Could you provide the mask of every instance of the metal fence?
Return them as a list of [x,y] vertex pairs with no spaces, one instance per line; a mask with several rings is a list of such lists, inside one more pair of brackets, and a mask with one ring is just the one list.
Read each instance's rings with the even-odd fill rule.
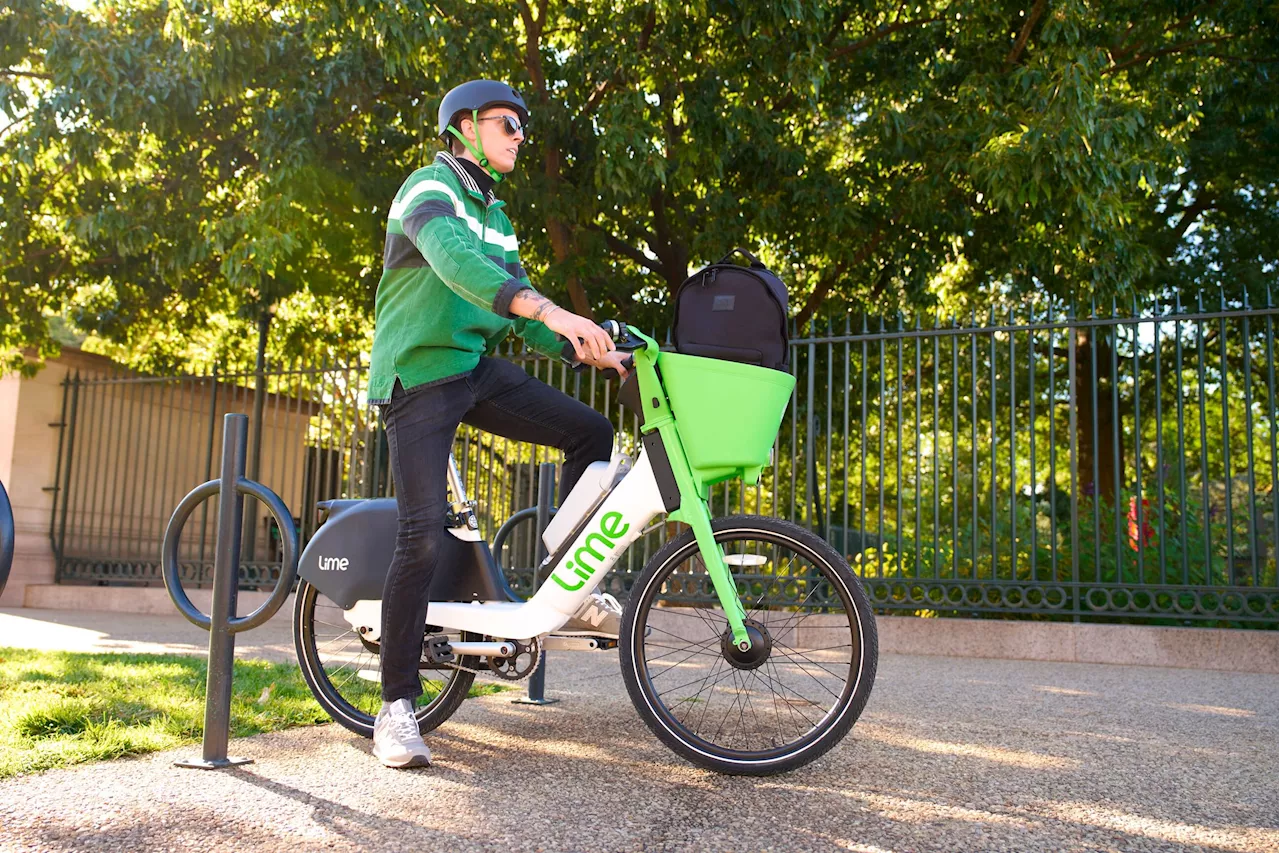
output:
[[[1214,308],[1152,305],[1144,312],[1042,310],[1029,315],[929,322],[850,316],[815,323],[791,341],[798,387],[778,437],[773,463],[757,486],[723,485],[712,491],[714,513],[750,512],[787,517],[818,532],[850,558],[877,606],[886,610],[1196,624],[1277,625],[1277,331],[1275,310],[1221,301]],[[212,476],[222,412],[251,412],[250,474],[293,506],[304,539],[313,533],[318,499],[392,495],[385,437],[365,398],[366,367],[357,364],[288,367],[267,372],[183,377],[75,376],[66,381],[56,514],[51,521],[60,582],[158,583],[157,543],[169,510],[191,486]],[[488,536],[512,513],[535,502],[537,465],[559,453],[461,428],[454,451]],[[624,450],[637,448],[637,423],[616,401],[616,384],[515,349],[503,355],[612,418]],[[261,511],[246,528],[245,585],[267,584],[278,566],[273,530]],[[193,583],[207,582],[212,563],[213,517],[189,524],[186,546]],[[619,594],[676,526],[660,522],[629,552],[611,582]],[[502,556],[518,588],[529,587],[532,533],[514,535]]]

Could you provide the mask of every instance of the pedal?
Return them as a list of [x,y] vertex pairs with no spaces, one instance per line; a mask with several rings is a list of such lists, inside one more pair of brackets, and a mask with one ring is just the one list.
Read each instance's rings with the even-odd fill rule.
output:
[[455,661],[455,656],[446,635],[442,634],[431,634],[424,637],[424,654],[430,662],[436,664],[451,663]]

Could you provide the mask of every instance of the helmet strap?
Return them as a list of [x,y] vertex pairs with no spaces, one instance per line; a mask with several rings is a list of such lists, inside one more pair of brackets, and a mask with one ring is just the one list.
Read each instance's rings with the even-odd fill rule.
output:
[[[451,125],[446,129],[464,144],[476,159],[480,167],[486,170],[496,183],[500,183],[504,175],[491,167],[487,158],[480,147],[469,140],[459,130]],[[479,135],[478,110],[473,110],[473,125],[478,139]]]

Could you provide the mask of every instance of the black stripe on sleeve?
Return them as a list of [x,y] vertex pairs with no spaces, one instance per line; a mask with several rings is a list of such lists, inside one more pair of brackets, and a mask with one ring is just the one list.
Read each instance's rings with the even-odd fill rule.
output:
[[420,229],[430,220],[442,217],[458,218],[454,207],[451,203],[441,200],[434,199],[424,201],[416,206],[409,212],[401,218],[401,228],[411,240],[415,240]]
[[422,268],[429,265],[413,242],[406,236],[398,234],[388,234],[384,250],[384,269]]
[[485,256],[497,266],[503,269],[509,275],[516,279],[527,278],[524,272],[522,265],[516,262],[508,262],[504,258],[490,254]]

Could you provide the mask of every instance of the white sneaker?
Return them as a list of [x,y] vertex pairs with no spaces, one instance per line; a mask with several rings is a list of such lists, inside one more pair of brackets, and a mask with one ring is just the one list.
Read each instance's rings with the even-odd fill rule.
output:
[[568,620],[561,628],[552,633],[559,635],[604,637],[615,639],[619,637],[622,612],[622,608],[616,599],[610,594],[592,593],[583,603],[575,615]]
[[421,736],[414,712],[414,705],[411,699],[400,699],[390,703],[384,702],[375,721],[373,755],[388,767],[399,768],[431,766],[431,753]]

